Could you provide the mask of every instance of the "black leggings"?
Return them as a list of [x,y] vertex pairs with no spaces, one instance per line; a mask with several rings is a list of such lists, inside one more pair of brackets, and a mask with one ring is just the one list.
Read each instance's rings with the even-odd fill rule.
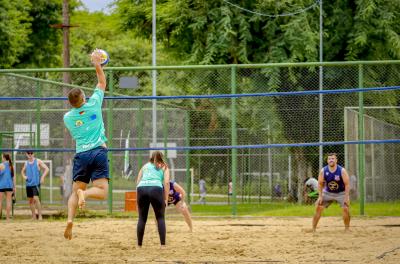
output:
[[137,226],[137,231],[138,245],[140,246],[142,245],[144,233],[148,215],[149,208],[150,204],[152,205],[158,225],[158,229],[160,240],[161,245],[165,245],[166,235],[166,229],[164,216],[165,214],[165,204],[163,196],[163,190],[161,187],[153,186],[142,186],[137,188],[137,196],[138,206],[139,218]]

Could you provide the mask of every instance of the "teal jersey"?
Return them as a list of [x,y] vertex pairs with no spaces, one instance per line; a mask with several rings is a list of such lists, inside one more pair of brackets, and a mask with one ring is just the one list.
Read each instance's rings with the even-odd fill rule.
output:
[[105,131],[102,114],[102,104],[104,97],[104,91],[96,87],[93,94],[86,103],[79,108],[74,108],[72,109],[64,115],[64,122],[72,137],[76,142],[76,153],[87,151],[95,148],[104,144],[107,140],[105,135]]
[[162,169],[158,169],[154,164],[150,162],[143,166],[142,173],[142,177],[137,187],[146,186],[157,186],[163,188],[164,176],[164,170]]

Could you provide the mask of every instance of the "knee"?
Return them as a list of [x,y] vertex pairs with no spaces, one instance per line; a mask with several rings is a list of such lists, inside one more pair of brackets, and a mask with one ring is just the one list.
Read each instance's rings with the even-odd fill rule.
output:
[[34,204],[35,202],[34,198],[29,198],[28,200],[29,204]]
[[102,190],[102,195],[104,200],[107,196],[108,192],[108,181],[107,183],[103,183],[95,186]]
[[324,209],[324,206],[322,206],[318,205],[316,208],[316,213],[320,214],[320,212],[321,214]]

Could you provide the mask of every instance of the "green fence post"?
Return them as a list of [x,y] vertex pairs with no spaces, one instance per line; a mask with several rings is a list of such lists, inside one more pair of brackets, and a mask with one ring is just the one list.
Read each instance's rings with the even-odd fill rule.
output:
[[[167,148],[168,138],[168,129],[167,116],[168,118],[167,112],[167,108],[168,107],[164,106],[163,121],[163,134],[164,138],[163,142],[164,144],[164,148]],[[168,151],[169,150],[165,149],[164,154],[165,159],[167,162],[168,158]]]
[[[358,144],[358,173],[359,179],[360,201],[360,215],[364,215],[365,211],[364,212],[365,202],[365,144]],[[364,107],[363,92],[359,92],[359,102],[358,125],[358,139],[361,141],[365,140],[364,123]],[[358,82],[359,88],[363,88],[364,77],[363,74],[363,65],[359,63],[359,84]]]
[[[141,101],[139,101],[139,109],[137,118],[138,120],[138,147],[141,148],[143,147],[143,125],[144,127],[143,120],[143,102]],[[143,164],[142,157],[142,152],[140,151],[138,151],[138,165],[139,171]]]
[[[192,196],[191,187],[192,189],[191,182],[190,163],[190,150],[186,150],[185,153],[185,157],[186,173],[185,177],[186,185],[186,192],[188,193],[187,198],[186,198],[189,205],[190,205],[192,198],[191,194]],[[190,115],[189,110],[186,111],[185,122],[185,144],[188,148],[190,144]]]
[[[41,145],[41,138],[40,134],[41,134],[40,130],[41,118],[41,101],[37,99],[36,104],[36,144],[35,144],[37,149],[39,149]],[[37,81],[36,84],[36,95],[37,97],[41,97],[41,85],[39,81]],[[51,185],[53,184],[50,184],[49,192],[50,202],[51,204],[52,202],[52,192]],[[39,196],[40,201],[42,196],[41,192],[40,191]],[[37,157],[40,157],[44,155],[42,155],[37,155]],[[36,153],[39,154],[41,153]]]
[[[232,171],[231,169],[232,177],[232,187],[233,191],[232,196],[232,215],[235,216],[237,215],[237,188],[237,149],[231,149]],[[237,126],[236,119],[237,115],[236,110],[236,98],[231,98],[231,145],[236,147],[237,143]],[[236,78],[237,66],[232,64],[231,69],[231,94],[236,94],[236,86],[237,88]]]
[[[40,132],[41,114],[41,102],[42,101],[38,100],[36,102],[36,148],[40,148],[41,142]],[[36,84],[36,95],[37,97],[41,97],[41,86],[39,80]]]
[[[108,152],[109,166],[109,180],[108,201],[108,208],[109,214],[112,214],[113,204],[113,161],[112,152]],[[108,99],[107,104],[107,129],[108,135],[107,135],[109,140],[107,144],[109,148],[112,148],[113,132],[113,101]],[[109,71],[107,75],[108,75],[108,86],[110,94],[110,96],[113,96],[113,72]]]

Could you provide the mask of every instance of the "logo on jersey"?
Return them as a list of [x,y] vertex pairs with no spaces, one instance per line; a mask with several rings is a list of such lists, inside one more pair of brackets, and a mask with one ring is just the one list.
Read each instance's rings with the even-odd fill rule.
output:
[[329,189],[329,190],[333,191],[338,190],[339,186],[337,182],[335,181],[330,181],[330,183],[329,181],[327,185]]
[[83,125],[83,121],[82,120],[78,120],[75,122],[75,126],[78,127],[82,126]]
[[97,118],[96,114],[94,114],[90,116],[91,121],[92,120],[95,120]]
[[340,176],[339,175],[335,175],[335,179],[334,177],[335,181],[340,181]]
[[85,111],[83,111],[79,112],[80,115],[84,115],[85,113]]
[[329,172],[326,172],[326,176],[330,175],[329,174]]

